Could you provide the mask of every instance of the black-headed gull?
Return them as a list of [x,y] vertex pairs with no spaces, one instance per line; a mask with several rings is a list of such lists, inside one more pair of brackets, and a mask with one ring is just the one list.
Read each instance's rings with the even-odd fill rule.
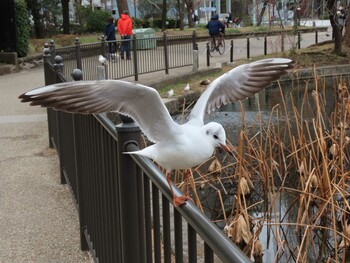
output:
[[224,104],[230,103],[248,98],[261,91],[293,67],[293,60],[281,58],[272,58],[241,65],[224,74],[213,81],[203,93],[192,110],[187,123],[181,125],[174,122],[166,108],[158,92],[153,88],[134,83],[118,80],[82,81],[62,83],[35,89],[25,93],[18,97],[24,102],[31,102],[30,105],[39,105],[73,113],[94,114],[109,112],[117,112],[131,117],[140,127],[143,132],[154,144],[141,150],[128,154],[138,154],[152,159],[166,169],[166,177],[172,192],[175,206],[184,204],[189,198],[188,194],[180,197],[174,194],[170,181],[170,172],[174,169],[188,169],[202,163],[211,157],[216,147],[220,147],[230,152],[226,144],[226,136],[225,131],[221,124],[213,122],[204,125],[204,116]]

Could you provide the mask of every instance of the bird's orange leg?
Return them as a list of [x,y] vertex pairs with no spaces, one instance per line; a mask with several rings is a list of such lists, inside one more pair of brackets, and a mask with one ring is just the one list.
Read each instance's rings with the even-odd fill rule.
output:
[[181,196],[176,196],[173,190],[171,183],[170,173],[166,173],[166,178],[172,194],[173,198],[173,204],[175,207],[180,206],[186,204],[186,201],[190,199],[191,199],[188,194]]

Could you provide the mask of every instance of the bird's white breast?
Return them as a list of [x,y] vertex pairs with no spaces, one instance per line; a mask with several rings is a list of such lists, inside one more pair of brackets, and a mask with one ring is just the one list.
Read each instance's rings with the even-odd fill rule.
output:
[[141,151],[140,154],[148,157],[154,160],[169,171],[175,169],[183,169],[190,168],[197,165],[202,163],[211,157],[214,151],[214,147],[207,142],[206,136],[200,128],[196,126],[187,126],[183,125],[181,126],[185,131],[176,137],[170,142],[165,142],[167,141],[160,142]]

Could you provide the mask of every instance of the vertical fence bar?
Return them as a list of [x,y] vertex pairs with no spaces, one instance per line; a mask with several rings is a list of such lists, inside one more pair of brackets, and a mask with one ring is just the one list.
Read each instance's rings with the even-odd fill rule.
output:
[[315,33],[315,44],[318,44],[318,31],[316,28]]
[[188,262],[195,263],[197,263],[197,246],[196,233],[192,226],[188,223],[187,226],[188,224]]
[[141,263],[145,262],[145,258],[141,258],[144,254],[144,239],[141,242],[142,236],[139,230],[140,223],[138,222],[140,218],[144,218],[144,215],[140,215],[143,211],[139,209],[138,203],[140,200],[138,191],[137,177],[140,176],[137,172],[136,165],[129,155],[123,154],[127,145],[131,143],[135,144],[139,144],[140,140],[140,128],[133,123],[123,123],[116,126],[118,145],[118,153],[117,157],[118,161],[119,189],[120,205],[122,245],[122,254],[123,262],[126,263],[130,262]]
[[144,175],[143,177],[144,187],[144,195],[145,215],[145,232],[146,238],[145,236],[146,248],[146,263],[152,263],[152,235],[152,226],[151,211],[151,207],[150,186],[150,181],[148,177]]
[[297,44],[299,50],[301,47],[301,36],[299,31],[297,34]]
[[163,33],[163,37],[164,53],[164,57],[165,69],[165,73],[168,74],[169,74],[169,64],[168,51],[167,36],[165,32]]
[[164,242],[163,240],[164,252],[164,263],[171,263],[171,246],[170,217],[169,201],[167,199],[163,194],[162,196],[163,224],[163,236]]
[[204,243],[204,258],[205,256],[204,261],[206,263],[214,263],[214,255],[212,250],[208,244],[206,243]]
[[183,263],[183,250],[182,225],[182,218],[180,213],[174,208],[174,215],[175,241],[175,262],[178,263]]
[[153,245],[154,253],[154,263],[161,263],[161,248],[160,241],[161,243],[160,236],[160,217],[159,196],[159,191],[155,184],[152,183],[152,192],[153,212],[153,237],[154,247]]
[[230,45],[230,61],[232,64],[233,60],[234,48],[234,44],[233,40],[231,40]]
[[247,41],[247,58],[250,58],[250,40],[248,36]]
[[137,51],[138,47],[137,44],[136,35],[133,35],[132,39],[133,47],[133,53],[134,69],[134,77],[135,81],[138,81],[138,60]]
[[267,55],[267,36],[264,36],[264,55]]
[[211,66],[210,65],[210,53],[209,46],[209,42],[207,42],[206,45],[206,55],[207,67]]

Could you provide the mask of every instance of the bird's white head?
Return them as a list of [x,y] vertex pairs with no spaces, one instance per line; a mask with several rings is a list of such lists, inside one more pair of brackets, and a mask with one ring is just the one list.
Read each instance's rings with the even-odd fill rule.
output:
[[226,133],[222,125],[218,123],[214,122],[209,122],[211,123],[206,124],[203,128],[205,131],[207,138],[208,142],[209,142],[215,147],[219,147],[222,145],[226,146]]
[[208,142],[212,144],[214,148],[219,147],[220,147],[231,155],[233,155],[231,151],[226,144],[226,133],[222,125],[218,123],[214,122],[211,122],[202,127],[205,131],[207,138]]

